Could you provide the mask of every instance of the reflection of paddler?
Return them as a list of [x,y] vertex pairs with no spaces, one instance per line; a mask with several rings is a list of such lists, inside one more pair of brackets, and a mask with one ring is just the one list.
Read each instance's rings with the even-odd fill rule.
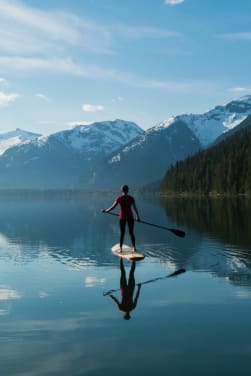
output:
[[111,294],[108,295],[114,300],[118,307],[121,311],[125,312],[124,317],[124,319],[128,320],[131,318],[130,313],[130,312],[136,308],[138,299],[140,294],[141,284],[137,284],[137,291],[135,297],[136,298],[133,298],[135,287],[135,279],[134,274],[136,266],[136,262],[134,261],[132,262],[130,271],[129,276],[128,282],[127,284],[126,272],[124,266],[122,258],[120,261],[120,268],[121,272],[120,285],[121,298],[121,302],[114,296]]

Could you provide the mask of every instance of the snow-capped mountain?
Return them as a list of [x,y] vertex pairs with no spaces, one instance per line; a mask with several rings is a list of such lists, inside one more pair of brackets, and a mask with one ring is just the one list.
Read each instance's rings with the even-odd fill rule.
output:
[[115,181],[125,180],[137,186],[145,185],[161,179],[169,167],[177,161],[185,159],[200,149],[207,148],[215,141],[228,132],[232,131],[246,121],[249,117],[251,113],[251,96],[245,96],[238,100],[233,101],[224,106],[218,106],[204,114],[194,115],[180,115],[169,119],[149,129],[130,143],[113,154],[93,170],[93,182],[98,185],[103,184],[113,186]]
[[222,106],[217,106],[213,109],[203,114],[180,115],[166,120],[148,130],[144,131],[134,123],[120,120],[100,122],[89,125],[79,125],[72,129],[59,132],[46,137],[35,137],[30,141],[22,141],[19,145],[8,148],[0,157],[0,188],[46,188],[117,187],[123,182],[139,187],[162,179],[170,165],[186,158],[201,149],[208,147],[222,136],[244,124],[251,114],[251,96],[246,96]]
[[79,125],[70,130],[56,133],[51,137],[56,137],[63,143],[74,150],[82,154],[88,154],[88,158],[95,158],[101,154],[105,155],[110,153],[129,142],[140,134],[144,132],[139,126],[132,122],[129,122],[117,119],[118,120],[100,122],[89,125]]
[[201,145],[197,138],[185,123],[181,121],[177,121],[174,123],[164,122],[148,130],[143,134],[139,136],[123,147],[96,165],[93,171],[93,185],[100,186],[113,187],[121,182],[128,182],[128,184],[138,187],[155,181],[161,179],[168,167],[173,164],[178,160],[181,160],[201,149]]
[[246,119],[251,113],[251,95],[247,95],[237,100],[232,101],[224,106],[217,106],[211,110],[203,114],[196,115],[192,114],[188,115],[182,115],[172,118],[168,120],[169,124],[174,123],[180,120],[186,123],[199,140],[204,147],[206,147],[210,144],[214,142],[218,137],[232,129],[238,125]]
[[86,183],[89,179],[89,170],[94,162],[102,158],[126,143],[131,141],[136,136],[144,132],[141,128],[134,123],[121,120],[117,120],[109,122],[101,122],[86,126],[79,125],[72,129],[58,132],[49,136],[42,136],[9,149],[0,157],[0,188],[72,188],[79,187],[82,180],[82,185],[86,185]]
[[32,140],[36,139],[42,135],[30,132],[17,128],[16,130],[9,132],[4,133],[0,133],[0,155],[1,155],[8,149],[14,146],[20,145],[21,144],[25,142],[28,142]]

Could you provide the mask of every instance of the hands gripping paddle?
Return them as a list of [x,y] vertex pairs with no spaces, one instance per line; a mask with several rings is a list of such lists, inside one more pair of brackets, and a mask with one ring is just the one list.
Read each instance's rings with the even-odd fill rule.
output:
[[[175,235],[182,238],[186,235],[184,231],[178,229],[168,228],[167,227],[155,224],[140,220],[139,223],[147,224],[148,225],[159,228],[172,232]],[[113,213],[109,212],[105,212],[103,213],[109,214],[114,216],[118,216],[118,214]]]

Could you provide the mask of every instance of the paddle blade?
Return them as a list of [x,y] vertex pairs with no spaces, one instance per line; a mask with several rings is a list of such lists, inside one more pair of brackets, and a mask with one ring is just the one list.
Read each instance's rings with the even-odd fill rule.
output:
[[178,270],[169,275],[168,278],[170,277],[177,276],[178,275],[186,272],[186,269],[182,268]]
[[114,289],[112,289],[106,292],[103,292],[103,296],[107,296],[113,293],[114,292],[118,291]]
[[186,233],[184,231],[176,229],[170,229],[170,231],[174,234],[179,237],[183,237],[181,238],[185,237]]

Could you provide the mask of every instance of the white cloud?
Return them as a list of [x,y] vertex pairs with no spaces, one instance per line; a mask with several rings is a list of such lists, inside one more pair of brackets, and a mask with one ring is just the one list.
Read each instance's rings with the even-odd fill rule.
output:
[[36,52],[51,49],[56,50],[64,48],[64,45],[79,46],[95,52],[109,52],[110,48],[111,38],[110,31],[94,22],[88,20],[84,20],[78,16],[71,13],[56,11],[46,11],[33,8],[18,1],[12,1],[0,0],[0,22],[1,26],[0,33],[0,46],[1,50],[18,53]]
[[45,101],[49,102],[49,98],[44,94],[40,93],[36,93],[35,96],[36,97],[37,97]]
[[116,33],[129,39],[142,39],[147,38],[151,39],[158,38],[162,39],[165,38],[171,38],[179,36],[181,34],[175,31],[172,31],[161,28],[145,26],[135,26],[119,25],[115,25],[110,28]]
[[66,40],[64,41],[74,42],[80,37],[71,27],[67,26],[65,20],[55,17],[55,12],[50,13],[45,11],[37,10],[31,8],[18,1],[8,1],[2,0],[0,3],[0,9],[1,19],[10,21],[15,22],[19,25],[24,25],[24,26],[33,28],[33,29],[42,31],[44,33],[49,34],[53,38]]
[[[30,53],[37,53],[44,50],[53,49],[54,51],[59,48],[54,44],[48,41],[43,40],[46,39],[37,35],[33,31],[29,31],[23,30],[21,31],[13,27],[13,30],[7,30],[12,26],[3,26],[5,27],[0,29],[0,47],[1,51],[4,51],[8,53],[23,53],[21,54]],[[1,22],[1,15],[0,20]]]
[[146,80],[142,80],[139,84],[143,87],[150,89],[160,89],[171,92],[187,93],[189,94],[194,91],[205,92],[210,92],[210,90],[215,90],[217,86],[217,84],[211,81],[204,80],[182,81],[171,81],[165,80],[167,81],[144,79]]
[[0,92],[0,106],[8,106],[10,103],[15,101],[19,96],[19,94],[15,93],[9,94],[3,93],[5,92]]
[[77,75],[79,74],[84,75],[84,69],[80,70],[79,66],[75,65],[70,59],[63,59],[51,58],[53,59],[45,58],[34,58],[14,56],[10,57],[11,56],[0,56],[0,66],[5,70],[12,71],[34,73],[32,72],[46,71],[62,73],[71,73]]
[[243,289],[240,288],[235,291],[235,296],[239,299],[250,299],[251,295],[250,291]]
[[97,78],[108,79],[115,78],[118,72],[93,65],[81,65],[74,63],[73,59],[67,58],[41,58],[31,57],[9,56],[0,56],[0,66],[2,70],[10,72],[18,72],[32,74],[30,73],[45,71],[58,74],[63,73],[90,78]]
[[93,287],[99,284],[103,285],[106,280],[104,279],[106,278],[102,278],[92,277],[90,276],[85,278],[85,286],[88,287]]
[[2,300],[19,299],[21,298],[21,296],[18,292],[17,290],[12,289],[8,286],[4,285],[0,285],[0,301]]
[[244,93],[251,92],[251,86],[250,88],[248,87],[235,87],[228,89],[232,92],[237,93]]
[[50,295],[45,291],[40,291],[39,294],[39,296],[41,299],[46,298]]
[[0,309],[0,316],[4,316],[8,315],[9,311],[8,307],[7,309]]
[[[91,20],[72,13],[52,10],[48,11],[42,10],[38,8],[34,8],[16,0],[0,0],[0,50],[2,51],[20,54],[36,53],[47,51],[59,52],[66,51],[67,47],[75,47],[82,48],[95,53],[113,53],[115,41],[118,37],[124,37],[128,39],[155,38],[164,38],[177,37],[179,33],[156,27],[140,26],[131,26],[119,24],[101,25]],[[172,0],[171,3],[174,4],[185,0]]]
[[165,4],[172,5],[176,5],[184,2],[184,0],[165,0]]
[[80,125],[83,126],[87,126],[93,123],[94,122],[86,121],[70,121],[72,122],[67,122],[66,124],[69,128],[73,128]]
[[83,111],[86,112],[95,112],[104,110],[104,106],[102,105],[96,105],[88,104],[84,104],[82,107]]
[[[83,65],[77,64],[69,58],[65,59],[57,58],[35,58],[8,56],[2,56],[0,59],[0,67],[3,71],[7,70],[9,71],[25,73],[29,75],[32,73],[39,73],[43,71],[55,74],[67,74],[77,76],[79,76],[90,79],[91,78],[111,81],[134,87],[138,87],[152,89],[160,89],[177,92],[185,92],[189,93],[194,90],[207,91],[219,86],[211,81],[202,80],[188,81],[173,81],[153,79],[151,80],[123,71],[118,71],[114,69],[108,69],[95,65]],[[88,112],[93,111],[100,111],[104,109],[104,107],[100,105],[90,105],[91,107],[82,108],[83,110]]]

